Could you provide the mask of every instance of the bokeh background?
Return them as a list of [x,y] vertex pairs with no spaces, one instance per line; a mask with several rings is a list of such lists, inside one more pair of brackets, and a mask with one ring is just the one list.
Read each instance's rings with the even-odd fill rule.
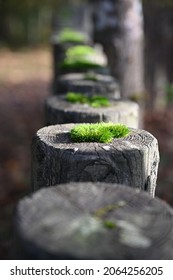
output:
[[[36,131],[44,125],[44,100],[51,93],[52,71],[52,47],[50,41],[51,35],[65,27],[73,27],[92,36],[92,1],[76,0],[49,0],[22,0],[0,0],[0,126],[1,130],[0,137],[0,252],[0,259],[9,259],[13,233],[13,215],[17,201],[31,190],[30,182],[31,140]],[[159,169],[156,195],[173,206],[173,83],[173,5],[171,0],[160,1],[156,0],[143,0],[144,31],[144,53],[150,57],[149,70],[145,73],[146,89],[143,95],[144,120],[143,127],[150,132],[158,139],[161,159]],[[145,49],[147,44],[149,53]]]

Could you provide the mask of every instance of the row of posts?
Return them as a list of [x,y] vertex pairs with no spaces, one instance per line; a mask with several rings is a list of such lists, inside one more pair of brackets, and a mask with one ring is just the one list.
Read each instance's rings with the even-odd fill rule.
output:
[[[61,33],[55,34],[52,38],[54,72],[52,86],[52,93],[45,102],[45,127],[38,130],[32,141],[32,195],[24,198],[18,204],[15,219],[16,245],[16,258],[33,259],[142,259],[173,258],[172,242],[167,242],[163,233],[173,219],[171,210],[167,205],[155,198],[155,192],[159,160],[158,142],[154,136],[139,127],[139,105],[133,101],[121,99],[120,93],[121,89],[117,80],[109,74],[109,68],[102,56],[94,47],[90,40],[68,29]],[[112,140],[109,144],[93,142],[74,143],[70,137],[70,131],[79,123],[98,123],[101,122],[123,123],[129,127],[130,131],[128,136]],[[90,98],[98,95],[109,99],[109,107],[93,107],[88,104],[79,103],[70,103],[66,96],[70,93],[77,94]],[[167,235],[172,236],[172,228]]]

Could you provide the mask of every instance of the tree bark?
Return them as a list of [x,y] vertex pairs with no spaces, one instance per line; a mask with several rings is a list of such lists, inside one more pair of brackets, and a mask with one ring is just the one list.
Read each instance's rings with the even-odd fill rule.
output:
[[99,183],[70,183],[40,190],[32,195],[21,200],[18,205],[15,218],[15,228],[18,259],[78,259],[131,260],[144,259],[148,260],[163,259],[173,259],[173,211],[167,204],[158,199],[152,199],[148,194],[122,185]]
[[110,100],[110,106],[106,107],[94,108],[86,104],[71,103],[65,100],[65,96],[58,96],[48,97],[45,104],[45,121],[46,125],[50,125],[70,123],[86,123],[107,122],[122,123],[130,127],[138,128],[139,118],[139,108],[138,104],[130,101],[122,101]]
[[143,73],[143,24],[142,9],[140,0],[95,0],[93,8],[94,36],[94,41],[102,44],[108,59],[108,63],[111,68],[112,75],[120,81],[122,97],[129,97],[133,95],[140,95],[144,92]]
[[58,125],[45,127],[39,130],[33,139],[32,148],[32,183],[33,191],[43,187],[62,183],[73,182],[97,182],[95,181],[103,182],[123,184],[149,192],[153,197],[155,192],[156,183],[159,159],[158,143],[155,137],[146,131],[131,129],[129,136],[122,138],[118,138],[107,144],[103,143],[89,142],[91,143],[75,143],[71,140],[70,133],[75,124],[68,124],[64,125]]

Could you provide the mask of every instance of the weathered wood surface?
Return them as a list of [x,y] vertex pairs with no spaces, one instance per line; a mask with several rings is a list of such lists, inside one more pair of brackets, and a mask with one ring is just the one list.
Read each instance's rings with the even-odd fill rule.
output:
[[129,101],[114,100],[110,100],[111,106],[107,107],[94,108],[86,104],[71,103],[65,100],[65,98],[62,94],[62,96],[54,96],[48,97],[45,103],[45,121],[46,125],[50,125],[70,123],[81,123],[85,122],[92,123],[104,121],[105,122],[123,123],[130,127],[138,128],[139,116],[139,107],[137,103]]
[[156,138],[146,131],[142,130],[131,129],[130,133],[127,137],[115,139],[109,144],[92,142],[88,143],[73,143],[70,137],[70,131],[76,124],[67,124],[65,125],[58,125],[45,127],[39,130],[33,139],[32,146],[32,186],[34,191],[43,187],[63,183],[76,181],[74,182],[103,182],[124,184],[141,190],[145,190],[154,196],[156,183],[159,159],[158,143]]
[[165,203],[158,199],[153,199],[146,193],[120,185],[113,184],[93,183],[70,183],[40,190],[29,197],[25,198],[19,202],[15,219],[15,227],[18,239],[18,258],[27,259],[121,259],[126,260],[145,259],[149,260],[162,259],[173,259],[173,210]]
[[59,95],[72,91],[73,92],[85,93],[91,95],[95,94],[100,95],[104,95],[105,97],[118,99],[119,97],[120,99],[120,90],[118,82],[111,76],[107,75],[102,75],[95,73],[94,75],[96,79],[96,81],[90,80],[86,80],[87,73],[73,73],[71,74],[62,75],[57,81],[57,90],[54,94]]

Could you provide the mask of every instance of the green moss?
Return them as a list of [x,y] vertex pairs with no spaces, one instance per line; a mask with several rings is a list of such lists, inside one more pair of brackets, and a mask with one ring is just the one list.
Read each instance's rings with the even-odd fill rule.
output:
[[90,106],[95,108],[104,107],[110,106],[110,104],[109,100],[105,97],[96,95],[92,97],[88,97],[80,93],[69,92],[68,94],[67,92],[66,99],[67,101],[73,103],[77,103],[86,104],[90,105]]
[[107,143],[111,142],[114,138],[118,138],[127,136],[129,132],[129,128],[123,124],[105,123],[101,122],[103,123],[85,124],[80,124],[76,126],[72,129],[70,134],[73,141],[76,142],[94,142]]
[[84,43],[86,40],[86,35],[80,32],[74,30],[70,28],[66,28],[64,29],[63,29],[60,33],[58,37],[60,43]]
[[60,66],[62,70],[85,70],[94,69],[102,67],[101,64],[94,62],[94,59],[93,59],[96,54],[96,52],[94,48],[87,46],[80,45],[78,46],[70,47],[66,52],[64,61],[62,62]]
[[101,96],[96,95],[92,97],[91,97],[89,101],[91,106],[97,108],[102,107],[106,107],[110,106],[110,102],[109,102],[108,98]]
[[85,45],[77,45],[79,46],[74,46],[67,49],[66,54],[67,58],[71,58],[69,59],[80,57],[84,58],[85,57],[91,55],[95,55],[96,53],[95,49],[89,46]]
[[109,220],[104,220],[106,221],[103,221],[104,226],[109,229],[113,229],[117,226],[116,225],[113,221]]
[[102,67],[98,64],[93,62],[91,62],[84,60],[78,61],[80,60],[74,61],[70,61],[64,60],[66,61],[62,62],[60,66],[61,70],[78,71],[86,71],[92,69],[98,69]]

